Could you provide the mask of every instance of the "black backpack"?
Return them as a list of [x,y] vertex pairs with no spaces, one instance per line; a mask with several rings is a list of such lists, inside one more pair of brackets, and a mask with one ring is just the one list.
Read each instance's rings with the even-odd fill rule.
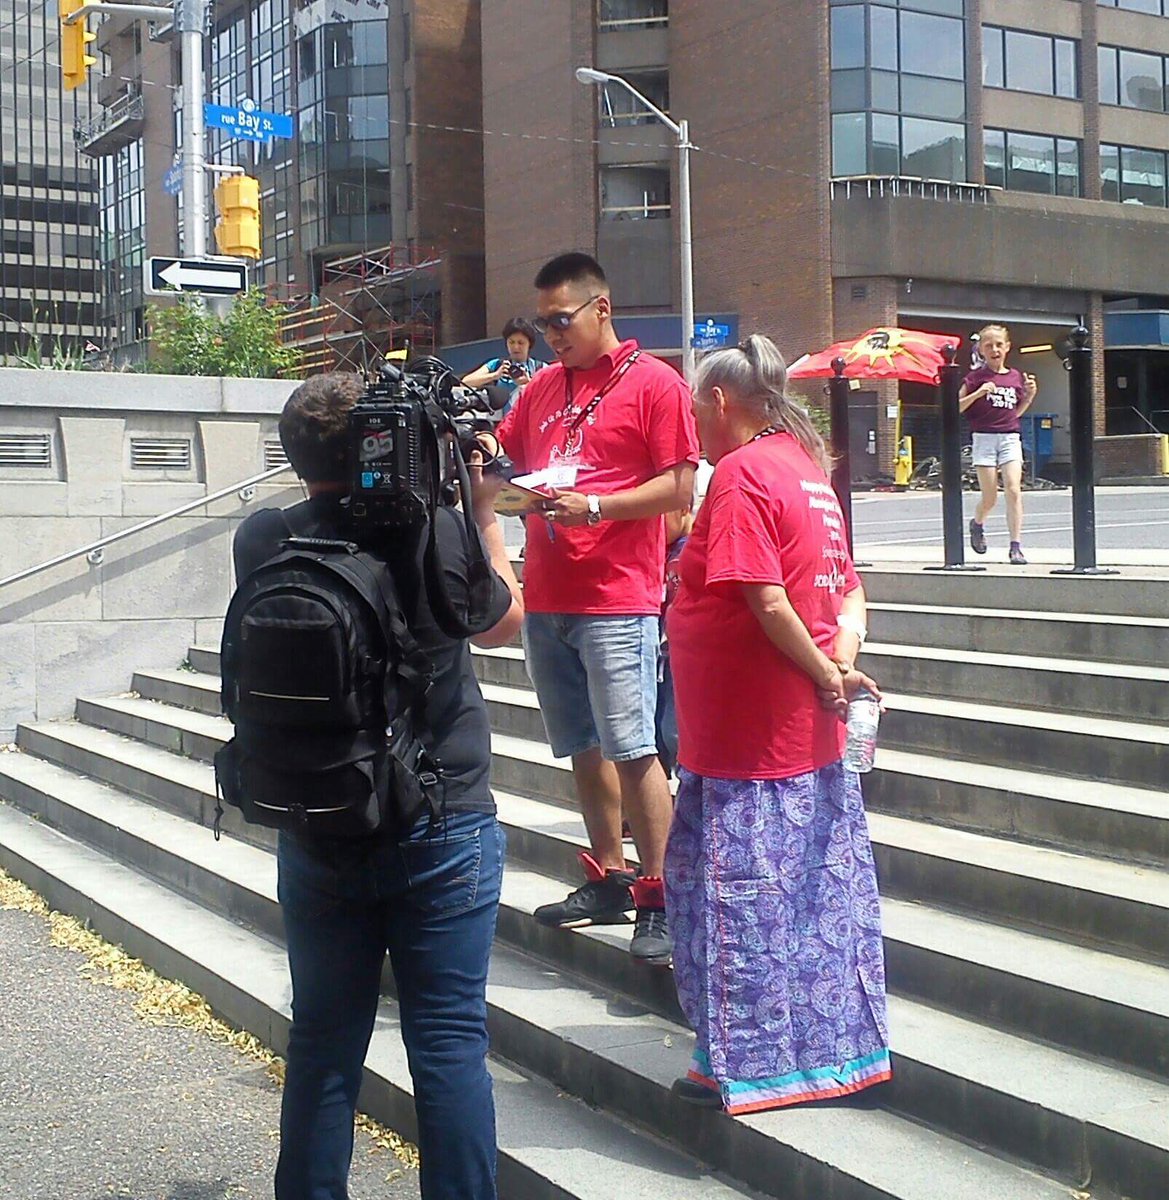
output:
[[[217,791],[251,823],[325,837],[352,838],[404,832],[428,810],[432,817],[441,812],[441,767],[418,740],[431,665],[408,629],[388,565],[349,542],[293,536],[283,541],[283,550],[248,575],[237,588],[226,615],[221,651],[222,707],[235,726],[235,736],[214,755]],[[217,804],[216,835],[222,810]]]

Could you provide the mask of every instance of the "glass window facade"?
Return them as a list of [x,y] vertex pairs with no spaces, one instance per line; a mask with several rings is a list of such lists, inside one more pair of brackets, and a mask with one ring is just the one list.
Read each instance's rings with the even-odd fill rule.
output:
[[1102,143],[1100,150],[1100,168],[1103,199],[1165,208],[1167,202],[1166,187],[1166,155],[1164,151]]
[[658,219],[670,217],[670,171],[667,166],[653,165],[614,165],[601,167],[599,172],[601,220],[608,221]]
[[388,28],[386,20],[329,22],[303,33],[296,43],[297,80],[295,105],[299,129],[301,222],[305,251],[359,249],[379,246],[391,242],[390,135]]
[[668,23],[668,0],[597,0],[597,18],[599,27],[604,30],[621,30],[663,26]]
[[984,132],[984,166],[986,183],[1011,190],[1075,197],[1083,195],[1081,162],[1083,145],[1077,140],[1023,132],[988,128]]
[[1118,8],[1126,10],[1164,16],[1169,16],[1169,0],[1096,0],[1101,6]]
[[833,4],[831,15],[832,53],[832,150],[834,175],[895,174],[962,182],[967,178],[966,148],[965,35],[963,0],[904,0],[900,3]]
[[[659,120],[625,88],[618,86],[606,86],[597,89],[601,126],[609,128],[653,124]],[[623,77],[652,103],[664,112],[669,113],[669,77],[667,69],[643,72],[624,72]]]
[[[215,22],[210,40],[210,73],[208,79],[208,101],[232,107],[250,99],[258,109],[284,114],[293,111],[292,66],[289,27],[289,0],[254,0]],[[288,167],[296,151],[291,142],[275,138],[265,144],[233,137],[228,130],[208,129],[207,152],[215,161],[238,164],[260,181],[261,217],[261,256],[252,269],[252,280],[261,285],[286,281],[297,274],[293,233],[294,210],[288,195]],[[208,233],[208,247],[214,248],[213,234]]]
[[1071,98],[1079,97],[1077,59],[1078,43],[1069,39],[987,25],[983,27],[983,82],[985,86]]
[[1166,111],[1166,61],[1163,56],[1120,47],[1100,46],[1098,52],[1099,96],[1100,103],[1160,112]]
[[118,347],[127,348],[146,339],[143,287],[143,268],[146,244],[146,219],[143,142],[139,137],[100,159],[101,204],[100,208],[101,254],[104,283],[103,294],[106,322]]
[[58,17],[56,0],[9,0],[0,17],[0,280],[0,355],[23,353],[36,341],[42,353],[49,353],[57,343],[77,349],[90,340],[103,347],[107,341],[101,315],[100,270],[95,250],[98,227],[98,181],[96,164],[75,149],[73,126],[92,119],[94,85],[66,93],[61,84]]

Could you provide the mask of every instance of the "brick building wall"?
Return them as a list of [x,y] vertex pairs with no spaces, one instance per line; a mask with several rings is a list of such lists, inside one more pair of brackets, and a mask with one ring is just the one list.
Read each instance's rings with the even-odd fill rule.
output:
[[438,245],[443,255],[442,283],[443,297],[440,342],[458,342],[482,336],[484,320],[483,249],[483,154],[479,0],[412,0],[413,60],[412,131],[415,233],[420,243]]
[[534,3],[530,0],[482,0],[483,112],[487,333],[494,334],[513,315],[531,313],[534,304],[532,280],[541,265],[554,254],[572,249],[595,253],[597,208],[595,137],[596,92],[575,82],[574,68],[594,62],[595,20],[593,0],[559,0],[555,3]]
[[742,332],[760,331],[772,336],[790,359],[827,343],[833,331],[829,207],[828,5],[794,0],[745,0],[729,8],[695,0],[672,0],[670,10],[671,111],[690,120],[692,140],[702,149],[692,156],[695,309],[738,312]]

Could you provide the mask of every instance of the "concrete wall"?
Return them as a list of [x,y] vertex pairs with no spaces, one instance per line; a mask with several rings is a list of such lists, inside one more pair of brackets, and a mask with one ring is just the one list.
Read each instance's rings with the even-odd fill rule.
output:
[[[0,466],[0,580],[263,471],[265,441],[275,437],[278,414],[294,385],[280,381],[0,370],[0,434],[48,433],[53,457],[49,467]],[[191,643],[215,641],[232,587],[230,542],[239,520],[260,506],[289,504],[302,494],[291,471],[244,503],[236,494],[109,546],[100,565],[91,565],[83,555],[19,583],[0,586],[0,744],[9,740],[18,721],[69,716],[77,694],[109,694],[127,690],[134,668],[179,665]],[[131,465],[131,445],[137,437],[187,439],[191,448],[191,468],[185,471],[140,470]]]

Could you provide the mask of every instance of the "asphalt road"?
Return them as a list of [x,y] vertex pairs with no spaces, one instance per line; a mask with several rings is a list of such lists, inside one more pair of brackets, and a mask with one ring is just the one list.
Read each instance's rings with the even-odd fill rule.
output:
[[[1169,487],[1116,488],[1110,487],[1095,490],[1097,546],[1100,560],[1165,566],[1169,561]],[[915,549],[937,551],[943,544],[940,492],[874,493],[857,493],[853,499],[854,538],[857,549],[879,559],[886,550],[889,557],[911,557]],[[1072,548],[1071,489],[1055,491],[1025,491],[1023,549],[1041,552],[1045,558],[1070,557]],[[1001,498],[986,524],[990,560],[1005,559],[1008,544],[1004,503]],[[964,529],[976,506],[976,493],[964,494]]]
[[[146,1024],[134,1014],[135,995],[92,982],[81,972],[88,960],[77,952],[50,945],[47,919],[20,911],[0,911],[0,1196],[13,1200],[268,1200],[278,1146],[280,1090],[257,1062],[197,1031]],[[418,1176],[359,1132],[349,1190],[353,1200],[418,1200]]]

